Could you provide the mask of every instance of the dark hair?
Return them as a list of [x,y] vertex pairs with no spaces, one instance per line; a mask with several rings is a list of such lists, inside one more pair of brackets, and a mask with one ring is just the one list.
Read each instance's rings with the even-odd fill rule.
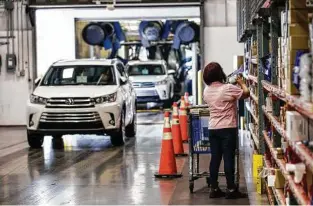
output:
[[226,76],[222,68],[219,63],[214,62],[210,62],[205,68],[203,74],[203,78],[204,82],[208,85],[212,84],[214,82],[218,82],[222,83],[226,82]]

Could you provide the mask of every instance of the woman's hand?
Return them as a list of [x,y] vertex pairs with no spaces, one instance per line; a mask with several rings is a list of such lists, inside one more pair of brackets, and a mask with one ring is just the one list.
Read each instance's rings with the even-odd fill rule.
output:
[[236,80],[236,82],[240,85],[245,84],[243,78],[239,76],[238,76]]

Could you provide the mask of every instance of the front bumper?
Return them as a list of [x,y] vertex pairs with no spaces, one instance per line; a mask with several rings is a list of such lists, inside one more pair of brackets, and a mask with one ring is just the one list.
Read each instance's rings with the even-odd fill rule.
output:
[[135,88],[136,95],[137,97],[137,101],[138,103],[153,102],[160,102],[171,99],[170,98],[170,92],[167,86],[168,85],[159,85],[154,87],[148,88]]
[[120,128],[120,118],[122,109],[122,105],[118,103],[110,103],[95,105],[95,107],[89,108],[67,108],[69,109],[61,108],[47,108],[43,105],[34,104],[28,103],[27,112],[27,129],[32,132],[43,133],[46,135],[55,134],[102,134],[108,131],[113,130]]

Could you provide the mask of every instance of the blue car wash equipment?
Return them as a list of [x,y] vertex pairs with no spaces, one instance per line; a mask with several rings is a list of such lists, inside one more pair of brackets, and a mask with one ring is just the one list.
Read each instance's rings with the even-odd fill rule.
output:
[[181,22],[177,27],[175,30],[175,32],[173,44],[172,46],[173,48],[178,50],[179,49],[181,44],[183,44],[187,45],[194,42],[199,41],[200,30],[199,25],[193,22]]
[[105,23],[105,25],[103,25],[104,29],[107,33],[107,35],[103,43],[103,46],[106,50],[111,49],[111,52],[109,57],[107,58],[111,59],[116,57],[118,51],[121,47],[121,44],[119,43],[126,41],[126,37],[119,22],[111,22],[109,23]]
[[139,27],[139,33],[141,41],[143,47],[148,48],[151,46],[150,42],[153,41],[157,41],[161,40],[163,27],[163,23],[158,21],[141,21]]
[[88,44],[94,46],[100,46],[107,50],[111,49],[111,52],[108,58],[109,59],[115,58],[119,49],[121,48],[120,42],[126,41],[126,37],[119,22],[92,22],[87,25],[84,28],[82,32],[82,36],[84,41]]
[[95,22],[93,22],[88,24],[83,28],[82,33],[82,37],[85,42],[89,45],[96,46],[102,46],[107,34],[106,33],[99,23]]

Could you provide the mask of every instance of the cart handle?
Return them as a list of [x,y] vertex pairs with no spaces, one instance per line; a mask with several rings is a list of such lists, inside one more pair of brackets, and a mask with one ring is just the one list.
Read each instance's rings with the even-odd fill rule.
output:
[[204,104],[202,105],[188,106],[189,111],[191,109],[207,109],[208,107],[208,105],[206,104]]

